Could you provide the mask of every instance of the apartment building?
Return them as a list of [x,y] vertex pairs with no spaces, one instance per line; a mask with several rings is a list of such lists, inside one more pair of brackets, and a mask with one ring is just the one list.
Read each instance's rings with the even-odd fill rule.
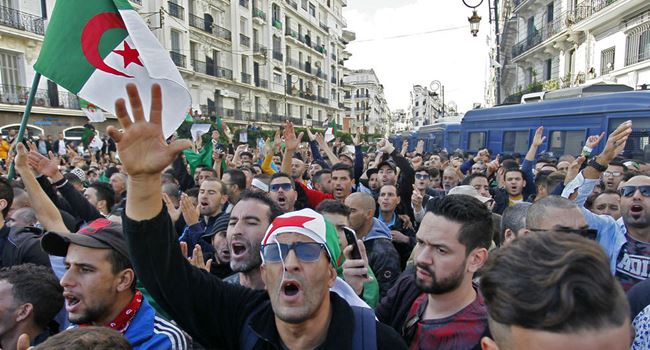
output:
[[384,95],[384,89],[373,69],[350,70],[349,75],[344,76],[344,85],[350,90],[345,96],[346,114],[343,123],[343,129],[354,131],[361,127],[368,133],[386,134],[389,130],[389,124],[391,120],[391,114]]
[[391,120],[389,133],[392,134],[399,133],[412,130],[413,125],[412,116],[410,112],[403,109],[398,109],[393,111]]
[[504,18],[501,37],[502,58],[501,81],[502,101],[517,102],[522,93],[601,83],[615,83],[628,85],[636,89],[645,89],[650,82],[650,2],[643,0],[514,0],[503,2]]
[[143,0],[142,15],[162,10],[160,14],[152,16],[154,21],[158,20],[159,28],[153,30],[170,54],[185,80],[192,95],[194,109],[209,115],[216,115],[242,124],[255,123],[278,123],[288,119],[298,125],[321,127],[335,119],[340,125],[343,113],[342,73],[344,62],[350,55],[344,50],[350,39],[344,29],[347,25],[342,15],[342,8],[348,4],[346,0],[177,0]]
[[[269,127],[291,119],[296,125],[321,127],[334,120],[341,125],[343,117],[343,64],[351,56],[345,49],[355,34],[343,29],[347,26],[341,10],[347,4],[347,0],[131,0],[131,4],[140,14],[176,64],[192,95],[193,109],[205,115],[218,116],[240,125],[255,123]],[[32,67],[36,60],[43,40],[48,18],[54,6],[55,0],[0,0],[0,124],[7,128],[16,127],[20,120],[34,74]],[[45,79],[41,79],[29,125],[34,134],[66,131],[66,135],[77,135],[87,119],[80,110],[77,97]],[[116,123],[115,119],[110,119],[105,124]]]
[[[6,133],[10,129],[18,129],[25,107],[35,73],[32,68],[37,59],[44,37],[48,18],[52,11],[54,2],[37,0],[0,0],[0,132]],[[84,128],[80,126],[88,120],[79,108],[78,98],[45,78],[41,78],[35,97],[28,127],[29,132],[33,135],[63,133],[70,138],[79,138]],[[104,128],[108,125],[117,123],[115,119],[98,124],[98,128]]]
[[443,104],[441,97],[437,91],[431,91],[428,87],[420,85],[413,85],[413,89],[410,93],[410,102],[409,111],[412,119],[412,126],[416,128],[423,126],[433,124],[443,117],[443,113],[448,116],[449,112],[448,108],[444,109],[442,108]]

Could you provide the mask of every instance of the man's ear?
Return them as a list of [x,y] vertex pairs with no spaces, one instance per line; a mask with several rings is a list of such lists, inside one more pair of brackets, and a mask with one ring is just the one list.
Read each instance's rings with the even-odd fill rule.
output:
[[467,262],[467,267],[468,271],[474,273],[480,269],[484,265],[487,260],[488,256],[488,250],[485,248],[475,248],[468,257]]
[[33,312],[33,306],[31,303],[27,303],[21,305],[17,308],[15,316],[16,316],[16,322],[20,322],[23,321],[31,316]]
[[135,279],[135,273],[133,269],[129,268],[127,268],[119,273],[118,275],[119,275],[118,283],[116,287],[118,292],[121,292],[130,289],[131,286]]
[[511,242],[512,241],[516,238],[516,234],[509,228],[507,228],[504,232],[504,242],[502,242],[502,244],[506,244]]
[[499,350],[499,348],[497,344],[491,338],[487,337],[483,337],[480,342],[482,350]]

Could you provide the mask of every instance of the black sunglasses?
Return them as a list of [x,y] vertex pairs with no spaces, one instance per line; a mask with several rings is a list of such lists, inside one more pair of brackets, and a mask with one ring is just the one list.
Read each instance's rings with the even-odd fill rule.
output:
[[598,230],[594,229],[587,228],[581,229],[572,229],[568,228],[558,229],[532,229],[531,227],[530,231],[537,232],[547,232],[551,231],[576,234],[591,240],[596,240],[598,232]]
[[637,189],[641,192],[642,196],[646,197],[650,197],[650,185],[644,185],[642,186],[623,186],[620,190],[619,192],[622,197],[631,197],[636,193]]

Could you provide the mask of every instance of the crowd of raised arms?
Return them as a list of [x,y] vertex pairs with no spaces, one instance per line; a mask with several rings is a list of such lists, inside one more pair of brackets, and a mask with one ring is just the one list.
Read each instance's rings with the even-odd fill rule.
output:
[[[161,121],[162,96],[159,86],[153,85],[151,106],[142,106],[136,86],[127,86],[128,100],[115,101],[120,129],[109,126],[103,149],[89,151],[73,148],[61,135],[56,142],[41,138],[14,144],[0,156],[15,167],[16,179],[0,178],[0,349],[358,349],[650,349],[650,164],[621,157],[633,125],[626,121],[609,135],[589,135],[581,155],[562,155],[559,159],[537,151],[545,141],[542,126],[536,130],[526,154],[493,154],[487,148],[471,154],[458,149],[425,154],[422,142],[397,149],[386,138],[368,146],[357,133],[349,146],[310,131],[298,135],[289,121],[257,149],[235,142],[226,124],[211,133],[214,145],[163,136]],[[211,157],[196,157],[202,148],[210,149]],[[143,110],[150,109],[148,121]]]

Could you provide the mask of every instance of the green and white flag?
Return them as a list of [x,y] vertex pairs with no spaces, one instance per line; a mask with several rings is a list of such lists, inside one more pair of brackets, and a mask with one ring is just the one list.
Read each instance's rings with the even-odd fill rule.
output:
[[90,122],[102,122],[106,120],[104,112],[99,108],[93,104],[81,98],[79,100],[80,108],[85,114],[88,118]]
[[[34,66],[35,70],[75,94],[110,113],[115,114],[114,103],[119,98],[129,100],[124,87],[131,82],[138,87],[146,118],[149,119],[149,106],[151,102],[151,84],[156,83],[161,85],[163,97],[163,112],[162,123],[165,137],[171,136],[184,120],[191,103],[191,97],[181,76],[168,53],[160,44],[139,15],[131,6],[127,0],[67,0],[57,1],[49,24],[39,58]],[[130,106],[127,102],[127,110],[131,113]]]
[[335,139],[336,127],[336,121],[334,120],[332,120],[327,128],[325,132],[324,138],[325,142],[330,142],[330,141]]

